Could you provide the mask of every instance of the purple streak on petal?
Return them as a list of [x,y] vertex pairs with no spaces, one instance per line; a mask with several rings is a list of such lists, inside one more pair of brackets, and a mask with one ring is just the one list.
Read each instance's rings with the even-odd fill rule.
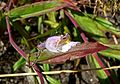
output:
[[[27,54],[18,47],[14,41],[11,34],[10,30],[10,26],[7,15],[6,18],[6,22],[9,36],[9,40],[11,44],[16,50],[19,54],[25,58],[27,57]],[[33,66],[33,67],[36,71],[41,81],[41,84],[44,84],[44,80],[42,74],[36,65]],[[32,63],[31,64],[32,66]]]

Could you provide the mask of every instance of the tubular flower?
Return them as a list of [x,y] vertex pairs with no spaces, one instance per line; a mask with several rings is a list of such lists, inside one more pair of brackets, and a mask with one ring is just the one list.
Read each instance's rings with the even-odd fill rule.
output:
[[57,36],[53,36],[48,38],[45,43],[45,48],[52,52],[58,53],[62,52],[66,52],[74,46],[75,46],[79,43],[81,42],[76,42],[70,41],[70,35],[68,34],[65,35],[63,36],[64,35]]

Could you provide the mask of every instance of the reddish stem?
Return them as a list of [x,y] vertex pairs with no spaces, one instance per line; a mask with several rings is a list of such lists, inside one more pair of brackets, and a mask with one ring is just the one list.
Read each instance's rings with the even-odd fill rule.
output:
[[[8,18],[8,16],[6,16],[6,20],[7,28],[9,36],[9,40],[11,44],[22,57],[26,58],[27,56],[27,54],[18,47],[14,41],[11,34],[10,30],[10,26]],[[35,64],[33,67],[37,73],[41,81],[41,84],[44,84],[44,80],[42,74],[39,69]],[[32,63],[31,62],[31,64],[32,64]]]
[[12,38],[11,32],[10,29],[10,25],[8,21],[8,17],[6,15],[6,20],[8,32],[9,36],[9,40],[12,46],[16,49],[19,54],[25,58],[26,58],[27,54],[26,56],[26,53],[21,50],[16,44]]
[[76,28],[78,28],[78,29],[80,32],[80,34],[84,42],[88,42],[84,33],[82,32],[81,31],[81,30],[78,24],[77,23],[69,13],[65,10],[64,13],[65,11],[65,13],[69,18]]
[[[101,68],[105,68],[106,67],[97,54],[98,53],[94,53],[92,54],[98,62],[100,64]],[[111,76],[110,72],[108,70],[104,70],[104,71],[110,80],[111,80],[112,84],[116,84],[115,83],[112,77]]]
[[[76,28],[80,28],[78,29],[81,30],[80,27],[71,15],[65,10],[65,13],[74,25]],[[94,53],[92,54],[98,62],[102,68],[105,67],[106,67],[98,56],[97,53]],[[104,70],[104,71],[113,84],[115,84],[114,81],[110,75],[109,71],[108,70]],[[86,37],[84,33],[80,31],[80,33],[81,36],[84,42],[88,42],[88,39],[87,41]]]
[[89,41],[87,40],[86,37],[84,33],[80,33],[80,34],[82,38],[85,43]]
[[40,79],[41,83],[42,84],[44,84],[44,81],[43,76],[41,72],[35,63],[33,66]]

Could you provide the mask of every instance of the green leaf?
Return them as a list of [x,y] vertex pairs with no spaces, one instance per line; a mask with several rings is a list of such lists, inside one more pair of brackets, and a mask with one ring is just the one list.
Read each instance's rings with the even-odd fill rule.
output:
[[47,80],[51,83],[49,84],[61,84],[60,81],[57,80],[47,75],[46,76]]
[[50,69],[50,65],[48,64],[43,64],[43,67],[44,71],[49,71]]
[[85,14],[73,11],[71,11],[71,15],[75,20],[78,24],[81,29],[86,32],[91,36],[92,36],[92,38],[100,42],[102,42],[107,43],[108,41],[108,40],[105,35],[105,32],[102,31],[100,27],[93,18],[89,18],[91,17],[85,15]]
[[26,61],[22,56],[13,66],[13,70],[15,71],[23,66],[26,62]]
[[48,31],[42,34],[41,34],[27,40],[31,40],[44,37],[49,35],[54,34],[52,35],[56,34],[56,31],[60,31],[58,32],[62,31],[59,29],[62,28],[62,23],[58,23],[60,24],[55,28]]
[[[108,77],[104,71],[105,70],[97,70],[95,71],[101,83],[99,84],[112,84],[109,82],[111,82],[108,78]],[[89,59],[87,60],[91,68],[101,68],[101,67],[98,62],[95,58],[94,56],[90,55],[87,57]]]
[[38,2],[31,4],[26,5],[19,7],[13,9],[8,12],[7,15],[11,18],[15,20],[19,20],[21,18],[25,18],[37,16],[42,15],[49,12],[54,11],[55,11],[62,8],[66,6],[67,5],[63,3],[58,1],[44,1],[42,2]]
[[99,43],[101,44],[108,47],[112,49],[120,50],[120,44],[112,44],[108,43],[108,44],[103,43]]
[[46,20],[44,21],[47,25],[48,23],[51,27],[52,28],[58,28],[56,27],[60,24],[59,23],[50,21],[51,20]]
[[105,32],[105,31],[110,32],[118,36],[120,36],[120,29],[114,27],[112,23],[105,19],[100,17],[94,17],[93,15],[84,13],[84,14],[94,20],[95,20],[96,24],[100,26],[99,28]]
[[101,50],[105,50],[107,47],[104,46],[99,44],[96,42],[95,43],[89,42],[85,42],[87,43],[79,44],[73,47],[68,51],[64,53],[63,52],[57,53],[51,52],[46,49],[43,50],[43,52],[39,52],[31,53],[28,58],[30,58],[27,60],[30,60],[32,62],[36,60],[37,62],[50,64],[54,64],[63,63],[67,61],[68,60],[73,60],[79,58],[81,58],[88,55],[89,54],[90,54],[101,51]]
[[56,19],[57,12],[51,12],[47,14],[49,20],[56,23],[57,22]]
[[114,27],[112,23],[111,24],[108,20],[101,18],[95,18],[96,22],[97,22],[101,25],[104,26],[104,30],[108,32],[110,32],[120,37],[120,29]]
[[79,13],[71,12],[73,16],[73,17],[79,25],[82,30],[88,32],[90,34],[102,37],[105,37],[104,33],[99,29],[95,23],[95,21],[87,16],[83,15],[85,14]]
[[109,49],[99,52],[100,55],[101,53],[101,55],[109,57],[118,59],[119,61],[120,59],[120,50]]
[[42,34],[44,33],[43,21],[43,17],[41,15],[38,19],[38,31],[41,35]]

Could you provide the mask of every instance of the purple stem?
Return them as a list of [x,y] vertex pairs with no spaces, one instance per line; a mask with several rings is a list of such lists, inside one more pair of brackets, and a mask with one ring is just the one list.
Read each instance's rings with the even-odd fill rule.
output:
[[88,42],[84,33],[82,32],[81,31],[81,30],[78,24],[77,23],[69,13],[65,10],[64,13],[65,11],[65,13],[69,18],[76,28],[78,28],[78,29],[80,32],[80,34],[84,42]]
[[[74,25],[76,28],[80,28],[78,29],[81,30],[80,27],[71,15],[65,10],[65,13]],[[92,54],[98,62],[102,68],[105,67],[106,67],[98,56],[97,53],[94,53]],[[113,79],[110,75],[109,71],[108,70],[104,70],[104,71],[113,84],[115,84],[114,80]],[[88,42],[88,39],[87,41],[86,37],[84,33],[80,31],[80,33],[81,36],[84,42]]]
[[[106,67],[97,54],[98,53],[94,53],[92,54],[98,62],[102,68],[105,68]],[[104,70],[104,71],[108,77],[111,81],[112,84],[116,84],[115,83],[113,79],[110,75],[110,72],[108,70]]]
[[33,66],[39,77],[41,82],[41,84],[44,84],[44,81],[43,76],[38,67],[36,67],[38,66],[34,64]]
[[[12,37],[10,30],[10,26],[8,18],[8,16],[6,16],[6,20],[7,28],[9,36],[9,40],[11,44],[22,57],[26,58],[27,56],[27,54],[17,46]],[[38,65],[34,65],[33,67],[37,73],[41,81],[41,84],[44,84],[44,80],[42,74],[37,66]],[[33,63],[29,64],[32,65],[32,64]]]
[[6,15],[6,20],[8,32],[9,36],[9,40],[12,46],[16,49],[19,54],[25,58],[26,58],[27,54],[26,56],[26,53],[21,50],[16,44],[13,40],[12,37],[10,29],[10,25],[8,21],[8,17]]

